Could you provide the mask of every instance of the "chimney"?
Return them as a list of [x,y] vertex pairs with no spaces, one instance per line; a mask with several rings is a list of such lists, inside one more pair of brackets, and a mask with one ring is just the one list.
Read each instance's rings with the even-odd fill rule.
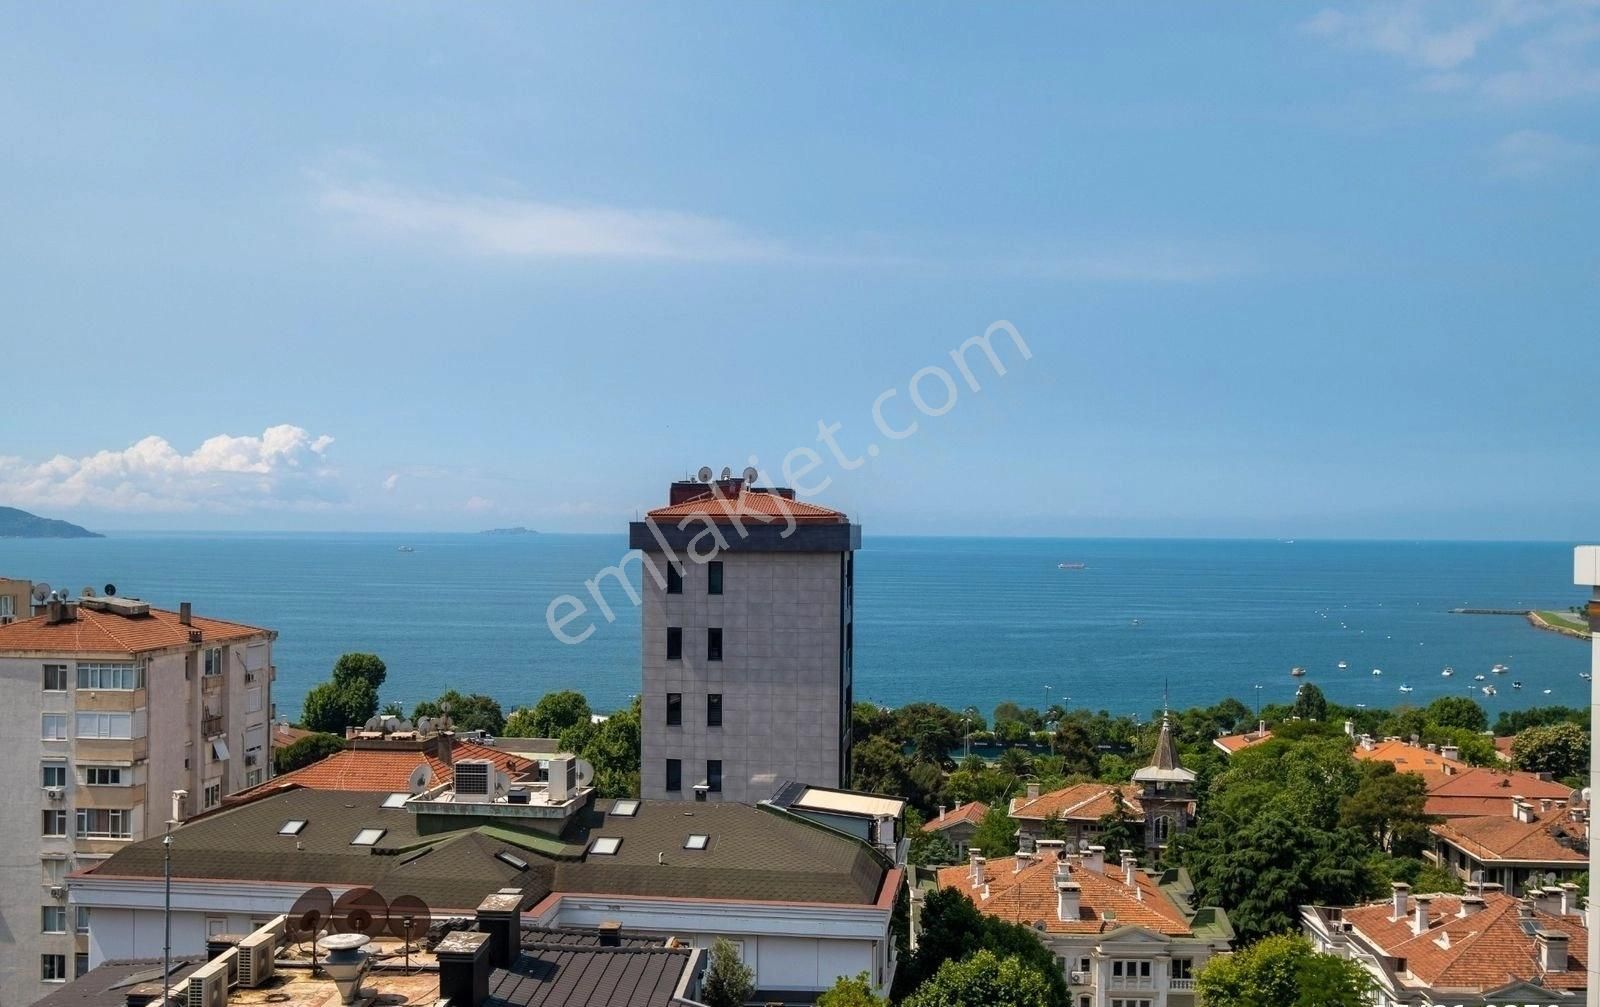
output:
[[939,807],[939,811],[938,820],[942,821],[946,818],[947,810],[945,805],[941,804]]
[[1542,798],[1539,803],[1540,805],[1540,814],[1547,814],[1551,811],[1552,802],[1547,798]]
[[1550,930],[1541,928],[1535,932],[1540,968],[1544,973],[1564,973],[1568,966],[1568,950],[1569,936],[1566,932]]
[[179,610],[179,622],[181,625],[188,626],[192,625],[192,607],[190,602],[186,601],[180,603]]
[[188,794],[186,790],[179,789],[171,792],[171,822],[180,823],[184,820],[184,802]]
[[1064,879],[1059,874],[1056,884],[1058,899],[1058,919],[1062,921],[1077,921],[1080,917],[1080,908],[1081,886],[1078,882]]
[[451,1007],[480,1007],[488,997],[491,968],[490,957],[490,934],[481,932],[469,931],[452,931],[436,946],[435,953],[438,964],[440,998],[450,1001]]
[[968,853],[969,859],[969,879],[977,879],[979,868],[979,862],[983,859],[980,848],[975,847],[969,847]]
[[509,968],[520,950],[520,912],[521,892],[510,888],[485,897],[476,910],[477,929],[489,935],[489,960],[491,968]]
[[1130,849],[1119,850],[1121,866],[1124,876],[1125,884],[1130,888],[1136,888],[1135,873],[1137,861]]
[[986,887],[987,883],[986,876],[986,858],[979,856],[975,856],[972,862],[972,884],[974,888],[981,887]]
[[1029,782],[1026,786],[1026,792],[1027,800],[1031,802],[1037,800],[1040,795],[1040,786],[1038,782]]
[[1482,897],[1474,895],[1465,895],[1460,898],[1460,904],[1459,917],[1467,917],[1481,911],[1485,905],[1485,901]]
[[1403,919],[1408,915],[1408,899],[1410,888],[1409,884],[1402,882],[1392,882],[1391,886],[1392,892],[1392,910],[1390,919],[1396,921]]
[[1105,847],[1101,845],[1091,845],[1083,859],[1084,868],[1100,873],[1104,873],[1104,857]]
[[1375,740],[1369,735],[1365,734],[1360,738],[1361,747],[1366,751],[1372,751],[1375,746]]
[[1579,886],[1572,882],[1561,883],[1560,914],[1564,916],[1571,915],[1582,915],[1579,905],[1578,898]]
[[1532,823],[1534,819],[1532,805],[1519,795],[1514,795],[1512,799],[1512,816],[1516,821],[1526,824]]
[[1013,874],[1019,873],[1027,867],[1032,866],[1034,854],[1024,851],[1020,851],[1013,857],[1014,861]]
[[1409,742],[1411,746],[1415,747],[1419,746],[1420,738],[1418,734],[1414,733],[1410,735]]
[[1419,935],[1427,931],[1429,924],[1429,910],[1431,902],[1431,896],[1418,894],[1414,899],[1415,907],[1414,918],[1412,924],[1413,935]]
[[616,920],[602,920],[597,927],[599,947],[621,947],[621,932],[622,924]]
[[1439,752],[1442,757],[1448,760],[1459,761],[1460,757],[1460,750],[1459,746],[1450,744],[1445,744],[1440,746]]
[[1347,737],[1354,738],[1355,736],[1355,726],[1353,721],[1347,719],[1344,723],[1344,732]]
[[1258,720],[1257,729],[1257,735],[1263,735],[1266,733],[1267,727],[1263,718],[1262,720]]

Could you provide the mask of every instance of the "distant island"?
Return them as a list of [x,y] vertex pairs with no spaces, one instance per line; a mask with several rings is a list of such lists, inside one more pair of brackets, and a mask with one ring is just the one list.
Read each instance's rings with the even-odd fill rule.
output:
[[535,535],[539,533],[535,530],[520,526],[514,527],[490,529],[480,532],[480,534],[487,535],[504,536],[527,535]]
[[100,538],[104,536],[63,520],[43,518],[15,508],[0,506],[0,538]]

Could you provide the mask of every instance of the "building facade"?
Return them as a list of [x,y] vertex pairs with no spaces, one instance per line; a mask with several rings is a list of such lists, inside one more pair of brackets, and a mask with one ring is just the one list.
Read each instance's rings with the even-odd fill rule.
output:
[[271,713],[272,631],[231,623],[155,609],[133,598],[85,598],[78,601],[51,600],[45,614],[0,625],[0,740],[14,769],[0,781],[0,798],[11,811],[0,817],[0,839],[9,853],[0,869],[0,918],[7,939],[0,941],[0,1004],[31,1004],[87,966],[88,913],[68,900],[67,876],[161,830],[173,811],[172,791],[186,791],[181,817],[219,806],[224,796],[265,780],[270,766],[267,731]]
[[27,618],[31,615],[32,601],[31,595],[33,588],[30,581],[0,577],[0,625],[5,625],[18,620]]
[[860,546],[860,529],[838,511],[797,501],[790,490],[752,488],[740,479],[673,483],[668,504],[630,526],[630,547],[642,551],[642,797],[754,803],[771,797],[785,780],[830,788],[850,785],[850,717],[852,701],[854,550]]

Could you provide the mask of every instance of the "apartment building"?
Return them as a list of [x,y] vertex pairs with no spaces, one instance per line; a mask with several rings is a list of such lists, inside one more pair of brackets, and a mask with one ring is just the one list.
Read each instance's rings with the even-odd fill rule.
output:
[[1539,890],[1520,900],[1502,892],[1498,884],[1471,885],[1463,895],[1411,894],[1408,884],[1395,883],[1391,900],[1353,907],[1301,906],[1302,929],[1317,950],[1358,962],[1376,984],[1373,1007],[1430,1007],[1439,1003],[1491,1007],[1527,1004],[1584,1004],[1588,987],[1586,947],[1588,931],[1573,885]]
[[0,626],[17,620],[27,618],[31,615],[33,586],[30,581],[0,577]]
[[1191,907],[1192,886],[1183,870],[1173,869],[1154,876],[1140,869],[1132,850],[1122,850],[1117,864],[1108,863],[1103,846],[1095,845],[1080,854],[1061,840],[1039,840],[1034,851],[991,860],[971,849],[968,863],[938,870],[937,887],[963,891],[982,913],[1032,927],[1057,956],[1066,977],[1073,1007],[1187,1007],[1194,1003],[1194,976],[1207,960],[1230,950],[1234,933],[1223,909]]
[[1573,879],[1589,869],[1589,824],[1586,806],[1568,807],[1565,801],[1542,800],[1537,804],[1521,796],[1513,796],[1497,814],[1452,818],[1430,828],[1435,846],[1424,854],[1465,881],[1486,881],[1498,884],[1510,895],[1519,895],[1532,886],[1536,888],[1551,880],[1564,881]]
[[223,796],[265,780],[270,767],[267,733],[271,710],[273,631],[193,616],[186,602],[178,612],[157,609],[137,599],[111,596],[70,600],[55,596],[46,601],[43,614],[0,625],[0,738],[13,771],[0,778],[0,799],[8,810],[0,819],[0,839],[9,853],[0,866],[0,1003],[19,1006],[36,1001],[88,966],[88,912],[68,900],[67,876],[161,830],[173,811],[172,791],[188,795],[178,812],[184,816],[220,806]]
[[795,500],[792,489],[752,487],[754,474],[712,481],[704,469],[705,480],[673,483],[668,504],[630,525],[630,548],[642,550],[642,794],[645,798],[751,802],[769,799],[785,780],[830,788],[850,785],[854,551],[860,546],[860,528],[839,511]]

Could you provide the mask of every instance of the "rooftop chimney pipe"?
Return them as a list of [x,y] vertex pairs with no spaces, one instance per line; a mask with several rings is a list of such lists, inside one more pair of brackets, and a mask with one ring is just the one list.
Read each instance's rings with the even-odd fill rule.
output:
[[186,601],[180,603],[179,610],[179,622],[181,625],[188,626],[192,625],[192,607],[190,602]]

